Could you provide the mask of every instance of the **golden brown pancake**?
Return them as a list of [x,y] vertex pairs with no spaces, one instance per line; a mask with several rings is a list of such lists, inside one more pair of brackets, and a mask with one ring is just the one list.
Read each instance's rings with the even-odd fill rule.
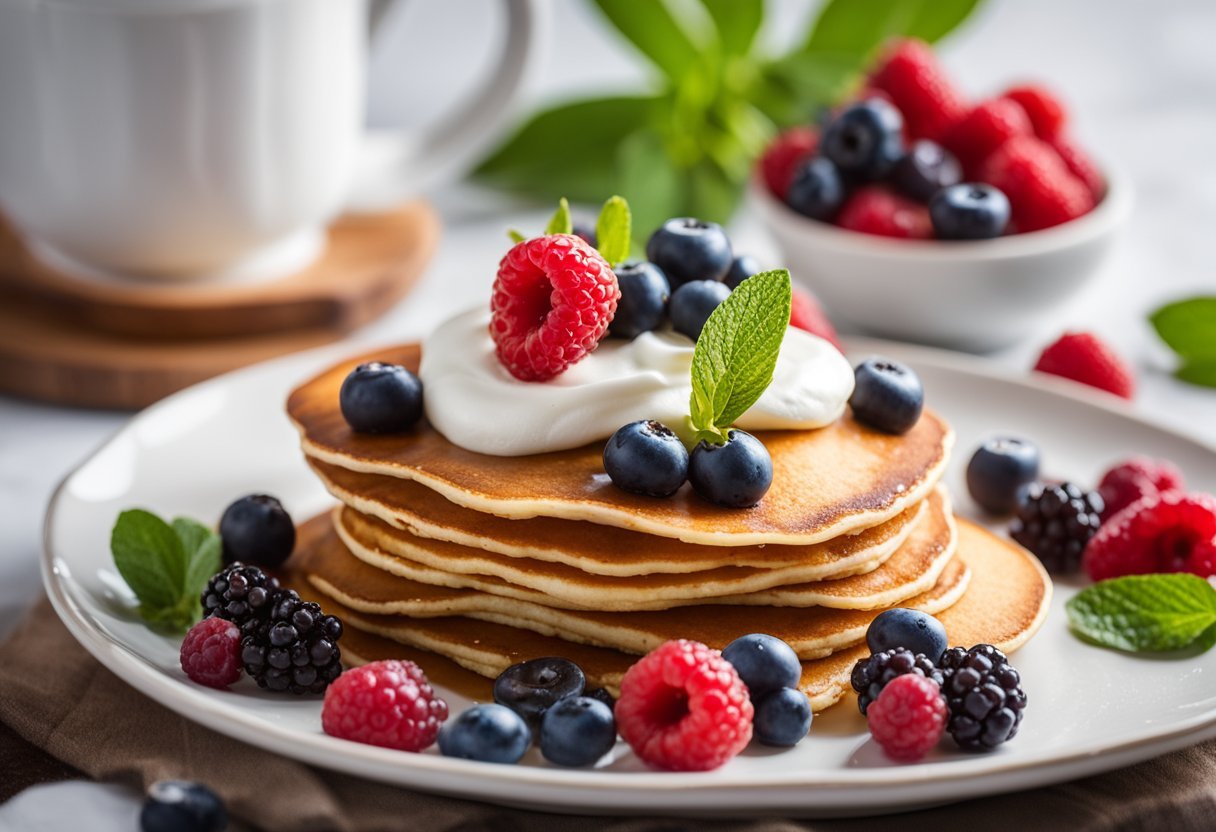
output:
[[287,411],[301,433],[303,450],[309,457],[349,469],[415,481],[466,508],[515,519],[550,517],[593,522],[706,545],[812,544],[885,522],[925,498],[942,474],[953,438],[948,425],[928,410],[908,433],[893,437],[862,425],[848,416],[819,430],[758,432],[773,459],[773,485],[758,506],[743,510],[724,510],[697,497],[686,484],[673,498],[660,500],[627,493],[612,485],[603,469],[599,442],[577,449],[523,457],[498,457],[470,452],[451,444],[426,423],[405,435],[371,435],[352,432],[340,413],[337,396],[344,377],[361,361],[376,359],[418,368],[419,346],[406,344],[343,362],[298,387],[289,397]]

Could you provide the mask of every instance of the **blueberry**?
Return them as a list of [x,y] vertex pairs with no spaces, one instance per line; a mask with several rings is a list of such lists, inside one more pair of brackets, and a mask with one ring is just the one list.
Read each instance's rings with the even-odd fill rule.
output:
[[731,288],[724,283],[707,280],[695,280],[682,285],[672,293],[669,308],[669,313],[673,327],[677,331],[696,341],[710,315],[731,293]]
[[981,183],[962,183],[945,188],[937,192],[929,202],[929,212],[935,236],[941,239],[960,240],[988,239],[998,237],[1004,232],[1010,216],[1010,204],[1004,193],[993,186]]
[[799,213],[816,220],[829,221],[835,217],[845,199],[846,189],[838,169],[832,161],[823,157],[814,157],[799,165],[794,174],[786,196],[786,203]]
[[354,431],[362,433],[396,433],[406,431],[419,421],[423,413],[422,384],[416,375],[401,366],[376,362],[371,362],[357,366],[343,382],[339,395],[340,407],[343,417]]
[[592,765],[615,746],[617,732],[612,709],[602,702],[589,696],[577,696],[561,700],[546,711],[542,717],[539,740],[540,750],[545,759],[558,765],[574,767]]
[[572,228],[573,234],[582,239],[592,247],[596,248],[598,244],[597,236],[594,224],[584,221],[574,221]]
[[903,131],[903,117],[895,107],[883,100],[875,98],[855,103],[844,109],[824,130],[819,147],[820,154],[833,162],[844,177],[862,180],[875,180],[887,175],[904,153]]
[[520,715],[534,729],[538,726],[545,710],[565,698],[582,695],[585,685],[585,675],[579,666],[564,658],[546,657],[514,664],[498,676],[493,687],[494,701]]
[[597,700],[605,704],[611,710],[615,711],[616,700],[606,688],[601,687],[586,691],[585,695],[589,697]]
[[521,716],[511,709],[498,704],[479,704],[465,711],[442,727],[438,740],[439,749],[444,756],[486,762],[511,764],[519,761],[531,745],[532,735],[528,725]]
[[646,245],[646,258],[662,269],[674,290],[685,283],[695,280],[722,281],[729,269],[733,258],[730,240],[720,225],[691,218],[670,219],[652,234]]
[[939,620],[928,614],[920,611],[902,608],[894,608],[882,612],[871,622],[866,635],[867,645],[873,655],[901,647],[915,654],[922,654],[931,662],[936,664],[948,646],[946,630]]
[[753,700],[754,708],[753,737],[763,745],[789,747],[796,745],[809,731],[812,721],[812,713],[808,697],[796,688],[784,687],[766,694],[757,701]]
[[904,434],[915,425],[923,411],[924,391],[918,376],[909,368],[898,362],[881,358],[872,358],[861,363],[855,369],[855,387],[849,401],[855,419],[878,430],[893,434]]
[[973,454],[966,471],[966,480],[969,492],[977,504],[993,514],[1010,514],[1017,508],[1021,494],[1026,487],[1038,479],[1040,464],[1040,453],[1035,445],[1025,440],[1011,437],[995,437],[987,440]]
[[803,670],[796,652],[783,640],[767,634],[750,634],[734,640],[722,651],[722,655],[735,669],[748,688],[750,696],[755,700],[764,694],[778,689],[797,687]]
[[140,827],[143,832],[221,832],[228,826],[228,816],[223,802],[213,791],[199,783],[176,780],[162,780],[152,784],[148,791],[148,796],[140,814]]
[[652,331],[661,326],[666,317],[667,303],[671,293],[667,278],[657,266],[648,262],[631,262],[618,266],[615,270],[621,294],[615,314],[609,326],[609,332],[615,336],[632,339],[644,332]]
[[773,475],[772,459],[766,448],[757,438],[741,430],[733,429],[728,432],[728,441],[724,444],[710,444],[703,440],[694,448],[689,461],[689,479],[695,491],[706,500],[725,507],[741,508],[755,506],[769,489]]
[[604,468],[614,485],[626,491],[654,497],[668,497],[675,493],[688,478],[689,455],[682,441],[665,424],[652,420],[644,420],[625,425],[617,430],[605,445],[603,453]]
[[268,568],[278,567],[289,557],[295,547],[296,531],[292,519],[279,500],[269,495],[255,494],[240,498],[226,508],[220,520],[219,527],[223,550],[223,559],[226,564],[237,562]]
[[892,174],[892,179],[897,188],[912,198],[926,202],[939,190],[958,184],[962,178],[961,166],[954,156],[937,143],[929,140],[918,140],[912,144],[908,151],[897,163]]
[[724,282],[732,291],[744,280],[761,272],[762,268],[758,260],[751,255],[745,254],[734,257]]

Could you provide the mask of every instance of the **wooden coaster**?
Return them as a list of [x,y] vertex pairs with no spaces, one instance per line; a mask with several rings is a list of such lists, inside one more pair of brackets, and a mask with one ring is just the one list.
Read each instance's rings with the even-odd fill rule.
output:
[[68,406],[138,409],[186,386],[241,366],[334,341],[386,311],[418,281],[435,250],[440,232],[439,219],[427,203],[415,202],[385,214],[344,217],[330,227],[329,246],[318,262],[296,276],[250,286],[173,286],[94,283],[55,273],[33,259],[10,234],[0,242],[0,391]]

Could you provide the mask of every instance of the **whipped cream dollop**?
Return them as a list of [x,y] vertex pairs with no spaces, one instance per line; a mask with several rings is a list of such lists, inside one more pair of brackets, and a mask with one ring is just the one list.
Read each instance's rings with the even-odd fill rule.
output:
[[[489,330],[489,311],[479,307],[443,322],[424,343],[420,369],[427,418],[451,443],[474,452],[500,456],[517,456],[574,448],[608,437],[621,426],[642,419],[655,419],[680,432],[688,413],[691,390],[690,371],[694,347],[690,339],[670,331],[645,333],[631,341],[606,337],[595,351],[554,379],[542,383],[516,380],[499,362]],[[798,329],[789,328],[782,343],[772,384],[736,424],[745,430],[810,429],[826,426],[841,417],[854,385],[854,372],[844,357],[827,341]]]

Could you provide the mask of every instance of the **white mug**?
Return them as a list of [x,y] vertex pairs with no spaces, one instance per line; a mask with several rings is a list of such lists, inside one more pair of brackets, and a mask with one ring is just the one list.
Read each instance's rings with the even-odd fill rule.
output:
[[348,206],[372,208],[395,202],[464,171],[500,127],[532,61],[541,10],[536,0],[504,0],[508,30],[500,64],[481,90],[460,110],[422,134],[365,134],[364,121],[368,38],[393,0],[0,0],[0,209],[42,259],[75,273],[168,278],[286,274],[307,264],[322,250],[326,223]]

